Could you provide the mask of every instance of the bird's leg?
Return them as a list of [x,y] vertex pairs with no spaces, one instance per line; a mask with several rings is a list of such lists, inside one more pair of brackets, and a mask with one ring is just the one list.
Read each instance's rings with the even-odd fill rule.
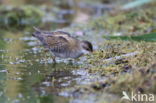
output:
[[69,60],[68,58],[68,63],[71,64],[71,65],[75,63],[74,60],[75,59],[70,58]]
[[50,50],[47,48],[44,49],[45,55],[45,61],[47,62],[48,61],[48,57],[49,57],[47,52]]
[[57,57],[53,56],[52,55],[53,62],[56,63],[56,62],[55,58]]
[[[52,57],[53,63],[56,63],[55,57],[56,58],[52,52]],[[44,49],[44,52],[48,53],[46,52],[50,51],[49,47],[47,47]],[[46,56],[47,56],[47,55],[46,54]]]

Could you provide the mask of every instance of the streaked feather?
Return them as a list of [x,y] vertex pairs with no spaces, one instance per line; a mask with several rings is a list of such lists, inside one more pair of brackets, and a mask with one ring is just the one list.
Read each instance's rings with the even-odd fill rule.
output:
[[55,56],[65,58],[76,58],[82,55],[83,54],[81,50],[80,43],[80,41],[73,37],[68,33],[63,31],[54,31],[56,32],[48,31],[43,31],[39,29],[35,28],[36,32],[32,34],[36,37],[42,42],[44,46],[50,50]]
[[50,35],[52,36],[47,36],[45,39],[45,41],[49,48],[52,52],[56,52],[61,53],[68,50],[70,48],[68,48],[70,45],[68,41],[68,40],[61,36],[56,36]]

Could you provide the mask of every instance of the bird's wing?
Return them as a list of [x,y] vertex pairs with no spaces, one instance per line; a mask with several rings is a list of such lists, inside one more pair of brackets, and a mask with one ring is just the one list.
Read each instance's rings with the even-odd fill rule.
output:
[[63,31],[54,31],[56,32],[50,31],[42,31],[42,34],[47,35],[53,35],[66,36],[70,37],[72,36],[68,33]]
[[72,36],[68,33],[63,31],[55,31],[57,32],[52,32],[53,35],[61,35],[70,37]]
[[45,39],[44,39],[47,46],[51,51],[60,53],[65,51],[68,50],[69,46],[70,48],[70,43],[68,41],[64,36],[58,35],[48,35],[48,37],[47,35]]

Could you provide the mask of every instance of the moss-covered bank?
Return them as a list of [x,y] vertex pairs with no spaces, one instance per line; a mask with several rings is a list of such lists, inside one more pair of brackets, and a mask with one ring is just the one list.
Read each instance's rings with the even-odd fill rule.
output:
[[[91,54],[87,56],[87,61],[82,64],[82,68],[86,68],[91,74],[100,74],[101,77],[105,77],[105,79],[86,85],[80,85],[73,88],[69,88],[67,89],[74,99],[74,100],[78,98],[82,100],[86,100],[91,96],[95,97],[95,103],[124,103],[127,101],[121,101],[122,93],[124,90],[128,93],[134,92],[135,93],[140,93],[144,94],[145,93],[149,94],[151,93],[156,95],[156,52],[155,33],[156,22],[155,19],[155,8],[154,3],[145,6],[138,9],[126,12],[120,12],[115,15],[104,16],[92,21],[86,25],[81,26],[81,25],[70,28],[64,30],[71,31],[78,31],[80,30],[90,38],[93,36],[95,44],[100,47]],[[119,35],[117,34],[124,35],[140,35],[131,39],[130,37],[126,42],[124,38],[116,39],[118,37],[112,38],[115,40],[106,37],[109,35]],[[97,34],[99,37],[98,39],[96,38]],[[102,41],[100,37],[104,37]],[[105,40],[105,38],[108,39],[109,40]]]

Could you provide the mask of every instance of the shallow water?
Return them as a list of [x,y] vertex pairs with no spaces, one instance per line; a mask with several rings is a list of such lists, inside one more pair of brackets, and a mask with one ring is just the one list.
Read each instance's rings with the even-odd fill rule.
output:
[[[67,82],[66,84],[67,79],[69,79],[68,81],[74,77],[69,70],[72,69],[72,70],[78,66],[72,64],[64,63],[64,62],[54,65],[51,58],[45,55],[46,54],[40,46],[35,47],[36,43],[35,38],[29,37],[23,37],[22,38],[23,34],[19,32],[19,33],[12,34],[8,32],[2,37],[1,38],[1,42],[4,42],[1,44],[0,57],[0,77],[1,75],[0,84],[1,84],[0,89],[0,101],[4,103],[10,103],[8,102],[17,103],[25,103],[29,102],[30,103],[34,103],[41,100],[40,99],[40,98],[47,95],[47,93],[42,94],[38,93],[38,89],[42,92],[42,89],[40,89],[42,86],[49,87],[53,88],[50,93],[57,93],[57,89],[68,86]],[[62,79],[62,82],[58,83],[52,82],[53,78],[55,81],[60,80],[63,78],[65,79]],[[49,78],[51,77],[52,79]],[[53,96],[52,94],[50,95]]]
[[83,57],[78,61],[71,61],[67,59],[61,59],[57,58],[57,64],[54,64],[51,57],[50,53],[46,53],[43,48],[37,40],[37,39],[31,36],[29,32],[3,32],[3,34],[0,38],[1,39],[0,46],[0,97],[0,101],[3,103],[39,103],[50,103],[54,100],[54,103],[60,103],[60,101],[68,101],[67,95],[71,94],[63,90],[63,89],[77,85],[89,84],[98,81],[103,80],[106,78],[102,78],[97,74],[90,74],[85,68],[81,68],[81,64],[83,63],[83,60],[86,60],[85,56]]

